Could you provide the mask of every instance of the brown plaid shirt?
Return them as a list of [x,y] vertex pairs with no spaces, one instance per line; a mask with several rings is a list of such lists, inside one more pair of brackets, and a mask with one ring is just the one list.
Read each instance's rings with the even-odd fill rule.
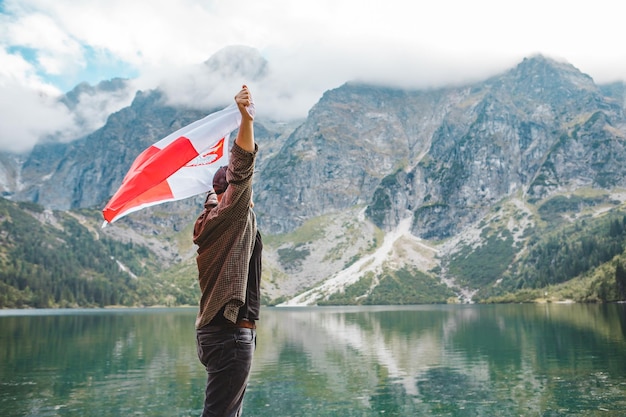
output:
[[220,309],[225,306],[224,317],[232,322],[236,321],[239,308],[245,301],[249,264],[254,245],[257,227],[255,214],[250,206],[252,194],[252,183],[255,160],[258,148],[255,143],[255,152],[247,152],[235,143],[231,151],[229,167],[226,174],[229,185],[219,205],[214,191],[208,192],[203,211],[196,221],[192,240],[199,246],[197,260],[199,284],[202,293],[196,323],[196,328],[202,327],[209,323]]

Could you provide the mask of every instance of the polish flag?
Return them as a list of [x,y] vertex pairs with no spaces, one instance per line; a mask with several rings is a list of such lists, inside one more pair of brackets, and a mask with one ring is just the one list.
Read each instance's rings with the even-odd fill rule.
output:
[[[120,187],[103,210],[104,222],[103,227],[134,211],[166,202],[184,199],[207,191],[212,188],[212,178],[219,167],[228,164],[228,149],[230,133],[239,127],[242,118],[236,103],[220,111],[211,114],[182,128],[162,139],[145,150],[136,158],[122,182]],[[254,111],[253,104],[247,110]]]

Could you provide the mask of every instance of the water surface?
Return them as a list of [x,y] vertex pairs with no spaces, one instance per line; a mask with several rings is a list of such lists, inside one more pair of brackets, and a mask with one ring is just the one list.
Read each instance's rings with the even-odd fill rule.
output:
[[[626,416],[626,305],[541,305],[492,305],[317,308],[264,308],[259,326],[257,351],[244,406],[244,416],[271,417],[336,416]],[[133,309],[125,310],[56,310],[0,311],[0,416],[200,416],[206,375],[196,356],[194,328],[195,309]]]

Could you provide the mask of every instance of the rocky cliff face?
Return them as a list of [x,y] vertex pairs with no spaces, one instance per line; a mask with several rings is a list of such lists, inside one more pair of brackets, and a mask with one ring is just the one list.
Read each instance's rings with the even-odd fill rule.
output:
[[174,130],[202,117],[204,113],[187,109],[169,107],[161,104],[161,95],[157,92],[139,92],[130,106],[110,115],[105,125],[83,139],[74,141],[68,144],[46,143],[36,146],[22,166],[22,178],[27,185],[15,195],[13,199],[24,199],[36,202],[53,209],[63,209],[102,206],[116,190],[135,157],[144,149],[161,138],[163,132]]
[[[313,237],[283,238],[267,255],[274,297],[291,295],[341,271],[371,255],[371,264],[386,268],[385,257],[392,256],[399,264],[424,270],[437,266],[437,249],[420,241],[468,242],[461,234],[475,227],[484,216],[499,217],[492,209],[503,201],[514,201],[511,218],[518,216],[518,233],[531,222],[532,205],[556,194],[565,194],[582,189],[596,189],[618,197],[626,186],[626,88],[623,83],[601,86],[572,66],[535,55],[502,74],[472,85],[417,91],[348,83],[325,93],[304,121],[285,123],[257,120],[255,129],[260,148],[255,188],[256,212],[265,235],[285,234],[305,225]],[[3,194],[15,200],[34,201],[52,209],[101,208],[117,189],[134,158],[145,148],[172,131],[204,116],[217,108],[190,109],[164,99],[162,91],[137,92],[132,104],[108,116],[106,125],[72,143],[46,142],[24,157],[0,154],[0,182]],[[177,231],[189,224],[197,214],[199,202],[193,199],[134,214],[124,221],[133,227],[145,229],[151,218],[160,233],[168,229]],[[266,62],[239,49],[225,61],[262,82],[267,70]],[[81,86],[64,100],[69,109],[77,105],[76,96],[89,87]],[[117,95],[126,85],[118,81],[105,86]],[[220,56],[206,63],[206,68],[218,72]],[[388,236],[377,236],[371,225],[377,225]],[[373,252],[382,241],[387,253]],[[454,251],[453,243],[446,244],[446,254]],[[243,59],[241,65],[232,64],[236,57]],[[392,231],[401,237],[387,239]]]
[[367,215],[379,226],[391,231],[404,218],[413,218],[412,233],[423,238],[447,238],[481,216],[497,201],[518,193],[526,198],[540,199],[560,190],[582,187],[612,188],[626,185],[625,167],[619,162],[625,157],[624,140],[626,129],[622,90],[616,87],[603,90],[594,84],[592,79],[571,66],[538,56],[524,61],[508,72],[472,86],[425,91],[403,91],[349,84],[328,92],[311,111],[305,123],[297,129],[260,175],[259,205],[263,208],[263,222],[273,233],[292,230],[304,219],[361,204],[368,205]]
[[[325,93],[304,122],[296,126],[257,121],[257,136],[261,147],[255,199],[260,223],[268,233],[289,232],[307,219],[361,205],[367,207],[366,216],[385,230],[391,230],[404,219],[412,218],[411,233],[424,238],[447,238],[486,212],[497,200],[517,194],[529,199],[541,199],[557,191],[585,187],[613,188],[626,186],[624,140],[626,129],[624,84],[597,87],[591,78],[569,65],[538,56],[526,59],[506,73],[469,86],[418,91],[407,91],[350,83]],[[103,206],[118,186],[136,155],[164,135],[216,109],[194,110],[165,103],[160,91],[138,92],[131,105],[109,116],[105,125],[82,139],[69,143],[47,143],[37,146],[24,161],[3,156],[4,193],[18,200],[30,200],[55,209]],[[262,78],[267,63],[257,59],[244,61],[246,70]],[[78,90],[66,98],[69,107],[76,104]],[[115,92],[124,87],[119,82],[104,86]],[[219,64],[217,57],[207,67]]]
[[412,172],[415,178],[423,178],[422,184],[415,184],[416,208],[413,231],[425,237],[450,237],[461,222],[474,219],[500,199],[518,193],[532,199],[541,199],[559,190],[586,186],[608,188],[625,185],[624,167],[617,161],[624,157],[624,108],[616,101],[603,95],[589,77],[566,65],[539,57],[526,60],[503,76],[494,78],[474,87],[462,105],[452,109],[433,136],[432,145],[427,157]]

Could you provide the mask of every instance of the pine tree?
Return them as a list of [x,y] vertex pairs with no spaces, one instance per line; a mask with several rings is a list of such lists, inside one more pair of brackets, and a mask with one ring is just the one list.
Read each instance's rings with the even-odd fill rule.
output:
[[618,297],[622,300],[626,300],[626,269],[620,260],[618,261],[616,266],[615,277],[617,289]]

